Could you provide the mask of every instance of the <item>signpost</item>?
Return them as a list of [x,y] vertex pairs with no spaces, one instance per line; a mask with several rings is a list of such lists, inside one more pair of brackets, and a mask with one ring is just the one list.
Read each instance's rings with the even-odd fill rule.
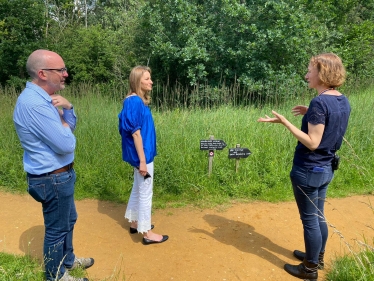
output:
[[211,175],[212,171],[213,160],[214,154],[214,150],[222,150],[227,146],[225,142],[222,140],[215,140],[213,135],[211,135],[209,140],[200,140],[200,150],[209,150],[209,157],[208,168],[209,176]]
[[[200,150],[222,150],[227,146],[225,142],[222,140],[208,139],[210,140],[200,140]],[[211,136],[211,138],[213,137],[214,139],[214,136]]]
[[247,158],[250,154],[251,156],[251,151],[247,148],[242,148],[238,147],[236,148],[231,148],[229,149],[229,153],[228,158],[231,159],[235,158],[236,159],[243,158]]
[[236,148],[230,148],[229,151],[228,158],[231,159],[236,159],[236,172],[238,172],[239,164],[240,157],[241,158],[247,158],[250,154],[251,156],[251,151],[247,148],[240,148],[240,144],[238,144],[237,143]]
[[[211,135],[209,139],[210,140],[200,140],[200,150],[208,150],[209,152],[208,156],[209,156],[208,168],[209,172],[209,176],[211,175],[212,171],[213,160],[214,154],[214,150],[222,150],[227,146],[225,142],[222,140],[215,140],[213,135]],[[247,148],[241,148],[239,143],[238,145],[237,143],[236,148],[231,148],[229,149],[228,158],[231,159],[236,159],[236,172],[238,172],[240,158],[246,158],[253,153]]]

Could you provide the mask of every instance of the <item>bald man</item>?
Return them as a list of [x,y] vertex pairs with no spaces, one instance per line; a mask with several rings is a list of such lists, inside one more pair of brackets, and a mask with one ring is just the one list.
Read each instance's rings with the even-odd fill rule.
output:
[[36,50],[28,58],[26,66],[32,82],[27,82],[26,86],[18,98],[15,108],[13,118],[17,133],[24,151],[23,158],[24,169],[27,173],[28,191],[31,196],[42,205],[45,228],[44,247],[44,257],[45,271],[47,280],[76,281],[87,281],[87,278],[76,278],[70,275],[68,271],[78,267],[87,268],[93,265],[94,261],[92,258],[76,258],[73,249],[73,231],[77,218],[77,214],[74,199],[74,191],[76,176],[73,165],[76,142],[74,134],[77,119],[72,104],[57,92],[65,88],[65,81],[68,76],[67,69],[61,56],[54,52],[46,50]]

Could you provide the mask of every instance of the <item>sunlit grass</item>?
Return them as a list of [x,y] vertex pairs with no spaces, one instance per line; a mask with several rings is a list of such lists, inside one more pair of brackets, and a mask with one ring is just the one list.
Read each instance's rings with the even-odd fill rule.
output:
[[365,250],[353,255],[348,255],[337,258],[332,264],[332,267],[326,275],[326,281],[374,281],[374,250]]
[[[154,207],[177,206],[192,204],[203,206],[220,204],[234,200],[261,200],[274,202],[292,200],[293,196],[289,181],[289,177],[296,140],[282,125],[261,123],[256,120],[265,114],[269,115],[273,109],[284,115],[299,128],[302,118],[292,116],[291,109],[296,104],[309,104],[310,95],[304,94],[297,96],[293,93],[288,100],[281,93],[282,99],[273,98],[273,103],[264,102],[245,106],[235,106],[229,102],[220,106],[188,108],[178,107],[171,109],[152,106],[158,141],[157,145],[158,155],[155,160],[155,182]],[[75,133],[77,140],[75,167],[77,174],[76,199],[89,198],[121,202],[127,202],[132,186],[132,168],[121,160],[121,142],[118,130],[118,114],[122,107],[122,101],[117,96],[125,96],[124,92],[103,96],[99,88],[85,85],[79,88],[66,89],[64,93],[74,105],[78,118],[78,124]],[[344,143],[339,153],[342,160],[341,166],[329,188],[328,197],[340,197],[356,194],[367,194],[373,192],[373,178],[370,172],[374,170],[374,149],[372,142],[374,131],[370,125],[374,123],[374,118],[370,105],[374,99],[370,88],[359,90],[351,86],[343,92],[348,95],[352,106],[352,113]],[[26,183],[22,163],[22,149],[15,132],[12,120],[13,109],[18,93],[8,90],[0,93],[0,164],[0,185],[6,191],[26,193]],[[208,152],[200,150],[200,140],[208,139],[212,135],[228,144],[225,149],[215,151],[212,173],[208,175]],[[238,144],[249,149],[252,153],[247,159],[240,159],[238,173],[235,168],[235,159],[228,159],[228,149],[233,148]]]
[[20,256],[8,254],[0,252],[0,281],[11,281],[15,280],[30,281],[35,281],[44,280],[44,273],[42,268],[37,260],[32,258],[28,256]]

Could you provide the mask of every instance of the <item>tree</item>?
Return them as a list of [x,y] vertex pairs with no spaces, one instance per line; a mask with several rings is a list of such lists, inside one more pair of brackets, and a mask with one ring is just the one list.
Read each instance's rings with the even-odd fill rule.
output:
[[[239,81],[244,84],[255,87],[256,82],[265,80],[274,81],[287,75],[301,75],[300,71],[304,68],[304,63],[318,44],[322,42],[326,35],[328,29],[323,25],[317,25],[315,16],[307,13],[302,5],[294,5],[288,1],[257,1],[253,3],[245,3],[235,0],[207,1],[165,0],[154,0],[144,7],[141,17],[145,33],[141,34],[142,38],[138,40],[141,46],[139,57],[147,51],[150,61],[160,73],[167,73],[171,81],[177,80],[183,83],[194,85],[201,83],[217,84],[223,81],[229,84]],[[166,79],[165,75],[159,78]]]
[[53,47],[64,59],[65,63],[69,70],[69,80],[77,83],[81,82],[102,83],[107,83],[114,80],[113,71],[113,66],[115,62],[115,55],[116,45],[112,45],[112,39],[113,31],[102,29],[100,25],[87,27],[86,29],[84,26],[76,28],[69,27],[65,29],[63,38]]
[[26,70],[25,67],[26,61],[31,52],[40,47],[44,46],[44,38],[45,18],[44,14],[45,10],[43,0],[0,0],[0,83],[4,85],[8,81],[14,77],[18,77],[23,79],[27,78]]
[[[239,82],[254,90],[260,90],[274,84],[302,83],[306,66],[311,56],[323,52],[335,52],[346,60],[348,68],[351,72],[374,73],[368,70],[373,67],[373,29],[374,1],[352,0],[318,0],[314,1],[306,0],[246,0],[212,0],[208,1],[188,0],[153,0],[146,4],[139,17],[142,21],[143,32],[138,34],[137,40],[139,47],[137,55],[144,61],[148,60],[155,70],[157,78],[166,81],[177,81],[183,84],[197,85],[201,83],[216,85],[223,82],[227,85]],[[355,52],[358,48],[363,52]]]
[[88,81],[95,83],[113,82],[120,83],[127,79],[129,70],[136,64],[150,65],[153,70],[152,77],[156,80],[195,87],[202,84],[217,85],[224,84],[228,86],[239,83],[254,91],[261,91],[275,85],[301,84],[310,56],[323,52],[334,52],[341,56],[349,72],[367,76],[374,74],[374,0],[206,0],[26,0],[0,0],[0,83],[26,77],[25,64],[28,55],[37,48],[47,48],[62,54],[69,68],[70,79],[75,82]]
[[136,9],[140,6],[138,1],[118,0],[113,0],[109,1],[96,1],[95,5],[90,5],[87,28],[83,22],[67,26],[62,29],[55,24],[49,37],[50,47],[59,51],[64,58],[69,70],[69,80],[75,83],[83,82],[100,83],[124,83],[128,77],[129,71],[136,63],[134,52],[135,47],[133,42],[134,32],[138,32],[137,25]]

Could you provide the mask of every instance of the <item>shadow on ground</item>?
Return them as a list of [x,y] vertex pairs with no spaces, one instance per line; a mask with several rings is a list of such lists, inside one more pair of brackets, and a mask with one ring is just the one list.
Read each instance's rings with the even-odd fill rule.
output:
[[[272,263],[276,266],[282,269],[286,262],[275,255],[277,254],[290,258],[290,250],[282,247],[272,242],[270,239],[263,235],[256,232],[254,227],[248,224],[238,221],[230,220],[224,217],[216,215],[207,214],[203,217],[209,224],[211,226],[216,228],[212,232],[202,229],[193,228],[188,231],[198,233],[202,233],[215,239],[221,243],[232,246],[243,252],[246,252],[255,255]],[[243,233],[249,234],[250,238],[249,240],[247,235],[243,235]]]

